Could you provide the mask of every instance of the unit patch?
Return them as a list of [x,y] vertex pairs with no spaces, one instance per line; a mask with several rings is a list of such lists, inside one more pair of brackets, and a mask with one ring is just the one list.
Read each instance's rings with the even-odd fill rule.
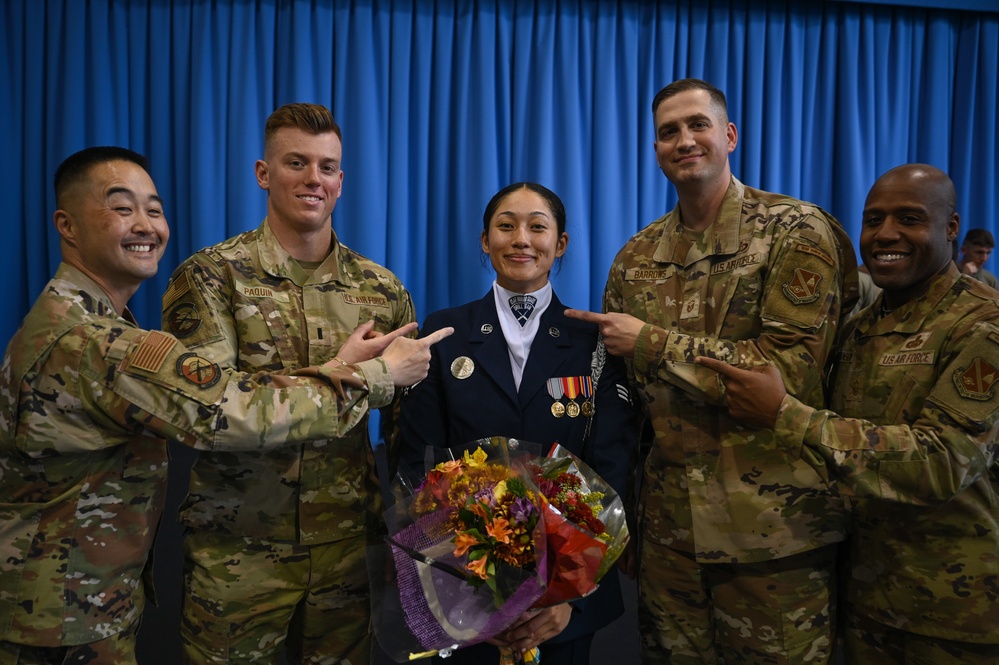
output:
[[802,268],[795,268],[791,279],[783,284],[783,292],[788,299],[796,305],[808,304],[817,300],[819,296],[818,286],[822,279],[822,274]]
[[194,353],[184,353],[177,361],[177,373],[190,382],[202,388],[207,388],[214,385],[220,380],[222,372],[218,365]]
[[983,359],[979,357],[974,360],[968,369],[960,368],[954,372],[953,379],[959,394],[964,398],[985,401],[993,398],[994,394],[993,386],[999,377],[999,371]]
[[168,326],[171,333],[178,338],[183,339],[195,333],[201,327],[201,319],[200,314],[193,303],[185,301],[177,304],[169,312],[167,317],[168,321]]

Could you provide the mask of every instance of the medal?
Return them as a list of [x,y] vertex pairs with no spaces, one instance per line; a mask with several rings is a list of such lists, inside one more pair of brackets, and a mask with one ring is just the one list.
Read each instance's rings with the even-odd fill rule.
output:
[[461,380],[468,378],[473,372],[475,367],[472,359],[466,356],[460,356],[453,361],[450,368],[453,376],[458,379]]
[[594,409],[592,396],[593,386],[591,376],[580,377],[581,383],[581,393],[584,400],[581,406],[581,412],[583,416],[590,417],[593,413]]
[[581,379],[581,377],[562,377],[561,381],[565,394],[569,398],[569,402],[566,406],[566,412],[569,417],[574,418],[580,414],[580,409],[579,404],[575,402],[575,398],[579,395]]
[[562,417],[566,411],[565,406],[562,404],[561,399],[564,393],[563,389],[562,380],[558,378],[549,378],[546,382],[548,394],[555,400],[551,407],[552,415],[557,418]]

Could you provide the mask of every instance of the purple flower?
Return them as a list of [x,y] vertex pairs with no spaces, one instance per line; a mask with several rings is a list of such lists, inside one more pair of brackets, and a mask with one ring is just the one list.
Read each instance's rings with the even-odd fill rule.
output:
[[536,508],[527,497],[518,497],[513,502],[511,506],[511,515],[515,521],[522,523],[527,523],[532,515],[536,512]]

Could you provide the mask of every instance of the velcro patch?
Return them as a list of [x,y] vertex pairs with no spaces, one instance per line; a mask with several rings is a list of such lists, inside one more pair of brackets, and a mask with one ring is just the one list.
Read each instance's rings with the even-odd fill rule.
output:
[[158,331],[149,331],[129,360],[130,367],[141,369],[153,373],[158,371],[169,352],[177,344],[177,339],[172,336],[164,334]]
[[186,272],[182,272],[177,278],[172,281],[163,297],[163,303],[164,307],[168,307],[189,290],[189,284]]
[[748,255],[738,256],[732,259],[712,265],[709,272],[714,275],[732,271],[736,269],[749,265],[754,265],[763,261],[763,254],[758,251]]
[[199,312],[193,302],[184,301],[177,304],[170,309],[167,317],[169,330],[176,337],[182,339],[186,338],[195,333],[201,327],[201,317]]
[[909,351],[900,353],[892,354],[887,353],[882,356],[879,362],[880,366],[915,365],[932,365],[935,360],[935,351],[932,350],[928,351]]
[[796,251],[806,253],[817,257],[824,261],[831,266],[835,267],[835,263],[832,257],[827,253],[821,249],[812,245],[803,243],[798,243],[795,248]]
[[219,365],[208,360],[194,353],[185,353],[178,358],[176,366],[178,374],[186,380],[202,388],[207,388],[216,384],[220,380],[222,373]]
[[795,268],[791,279],[783,284],[783,291],[785,295],[790,301],[796,305],[807,304],[815,301],[819,298],[818,286],[822,280],[823,276],[819,273],[802,268]]
[[920,349],[927,343],[933,334],[930,332],[924,332],[916,335],[907,340],[902,346],[902,349],[908,351],[912,351]]
[[647,268],[630,268],[625,271],[625,281],[662,281],[671,277],[676,270],[672,265],[666,268],[645,269]]
[[957,369],[952,376],[960,397],[981,401],[987,401],[994,397],[994,385],[999,376],[999,371],[980,357],[976,357],[970,367]]
[[357,295],[344,293],[343,297],[345,304],[364,306],[369,306],[385,308],[389,308],[389,302],[387,298],[380,296],[371,296]]

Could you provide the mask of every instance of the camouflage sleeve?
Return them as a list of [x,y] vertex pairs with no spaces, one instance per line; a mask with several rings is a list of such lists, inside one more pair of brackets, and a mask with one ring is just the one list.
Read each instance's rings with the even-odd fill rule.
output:
[[228,305],[232,300],[232,286],[222,265],[212,260],[210,253],[202,251],[191,256],[175,270],[162,300],[162,327],[182,341],[189,350],[196,350],[224,367],[237,367],[238,351],[233,342],[238,339],[233,313]]
[[203,450],[251,450],[342,436],[361,421],[368,411],[368,392],[362,368],[355,366],[318,370],[299,370],[309,376],[287,376],[263,373],[247,374],[225,369],[204,356],[188,350],[172,336],[155,331],[116,329],[110,337],[103,330],[94,334],[81,358],[79,376],[81,398],[92,418],[105,427],[117,429],[149,429],[166,438]]
[[938,376],[913,424],[880,425],[866,420],[845,418],[826,410],[814,409],[789,396],[783,401],[775,430],[778,441],[793,452],[797,452],[827,480],[836,480],[844,493],[914,504],[946,501],[981,478],[996,461],[999,430],[999,397],[994,383],[999,375],[999,326],[985,322],[977,324],[972,337]]
[[[713,357],[744,368],[769,363],[780,369],[789,394],[813,397],[821,388],[822,375],[839,327],[844,272],[855,269],[855,262],[844,266],[844,252],[825,218],[807,214],[785,234],[774,239],[760,298],[761,333],[754,339],[732,340],[679,333],[648,324],[641,331],[636,347],[634,365],[636,373],[673,384],[712,404],[722,404],[722,385],[716,373],[694,364],[697,355]],[[727,316],[739,316],[739,312],[730,312]]]

